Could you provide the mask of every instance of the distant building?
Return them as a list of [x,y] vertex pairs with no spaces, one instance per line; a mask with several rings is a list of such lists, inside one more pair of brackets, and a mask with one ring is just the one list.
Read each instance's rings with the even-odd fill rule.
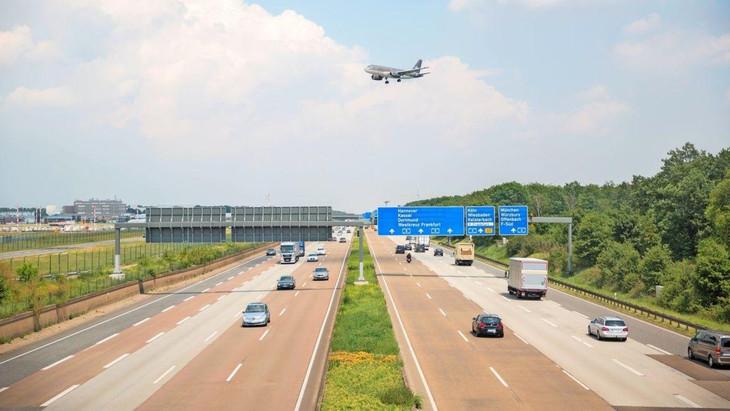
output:
[[45,222],[46,223],[50,225],[56,225],[60,223],[69,222],[73,222],[75,219],[73,214],[57,214],[53,215],[49,215],[44,218]]
[[49,215],[56,215],[61,213],[56,205],[47,205],[46,208],[46,214]]
[[62,214],[75,214],[75,207],[72,205],[66,205],[62,206]]
[[91,199],[86,201],[82,200],[78,200],[74,201],[74,213],[79,217],[86,220],[90,220],[94,218],[107,220],[112,218],[116,218],[125,213],[128,206],[120,200],[105,200]]

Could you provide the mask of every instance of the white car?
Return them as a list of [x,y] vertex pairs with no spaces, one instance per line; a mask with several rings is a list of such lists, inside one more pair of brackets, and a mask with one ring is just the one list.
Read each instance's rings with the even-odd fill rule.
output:
[[309,254],[307,257],[307,261],[310,262],[315,262],[319,261],[319,259],[317,254]]
[[622,341],[626,341],[629,333],[628,327],[622,319],[618,317],[603,316],[593,319],[588,326],[588,335],[596,335],[598,340],[605,339],[616,339]]
[[317,250],[317,254],[320,255],[326,255],[326,249],[323,247],[318,247]]

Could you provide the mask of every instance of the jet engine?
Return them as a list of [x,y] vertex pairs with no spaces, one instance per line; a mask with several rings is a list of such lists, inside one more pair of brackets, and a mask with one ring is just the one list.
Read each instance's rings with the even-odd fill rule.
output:
[[372,81],[373,80],[379,81],[383,79],[383,77],[379,75],[373,74],[371,76]]

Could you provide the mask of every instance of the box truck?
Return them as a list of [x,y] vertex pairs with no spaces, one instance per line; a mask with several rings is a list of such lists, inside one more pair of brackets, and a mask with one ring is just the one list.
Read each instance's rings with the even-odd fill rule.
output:
[[456,265],[472,265],[474,258],[474,243],[458,243],[455,247],[455,253],[454,253]]
[[535,297],[539,299],[546,295],[548,282],[548,261],[539,259],[529,258],[510,258],[510,262],[508,274],[508,292],[511,294],[516,294],[518,298],[527,297]]

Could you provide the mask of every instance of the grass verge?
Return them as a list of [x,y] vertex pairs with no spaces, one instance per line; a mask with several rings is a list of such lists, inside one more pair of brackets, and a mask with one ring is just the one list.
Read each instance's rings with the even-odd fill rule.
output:
[[408,410],[414,407],[420,408],[420,398],[412,393],[405,385],[402,374],[402,363],[399,358],[399,350],[387,309],[384,295],[377,281],[372,257],[366,243],[364,247],[364,277],[370,284],[357,286],[353,285],[359,276],[359,258],[358,241],[353,241],[351,254],[348,260],[348,268],[346,281],[333,332],[332,345],[329,359],[321,410],[360,409]]

